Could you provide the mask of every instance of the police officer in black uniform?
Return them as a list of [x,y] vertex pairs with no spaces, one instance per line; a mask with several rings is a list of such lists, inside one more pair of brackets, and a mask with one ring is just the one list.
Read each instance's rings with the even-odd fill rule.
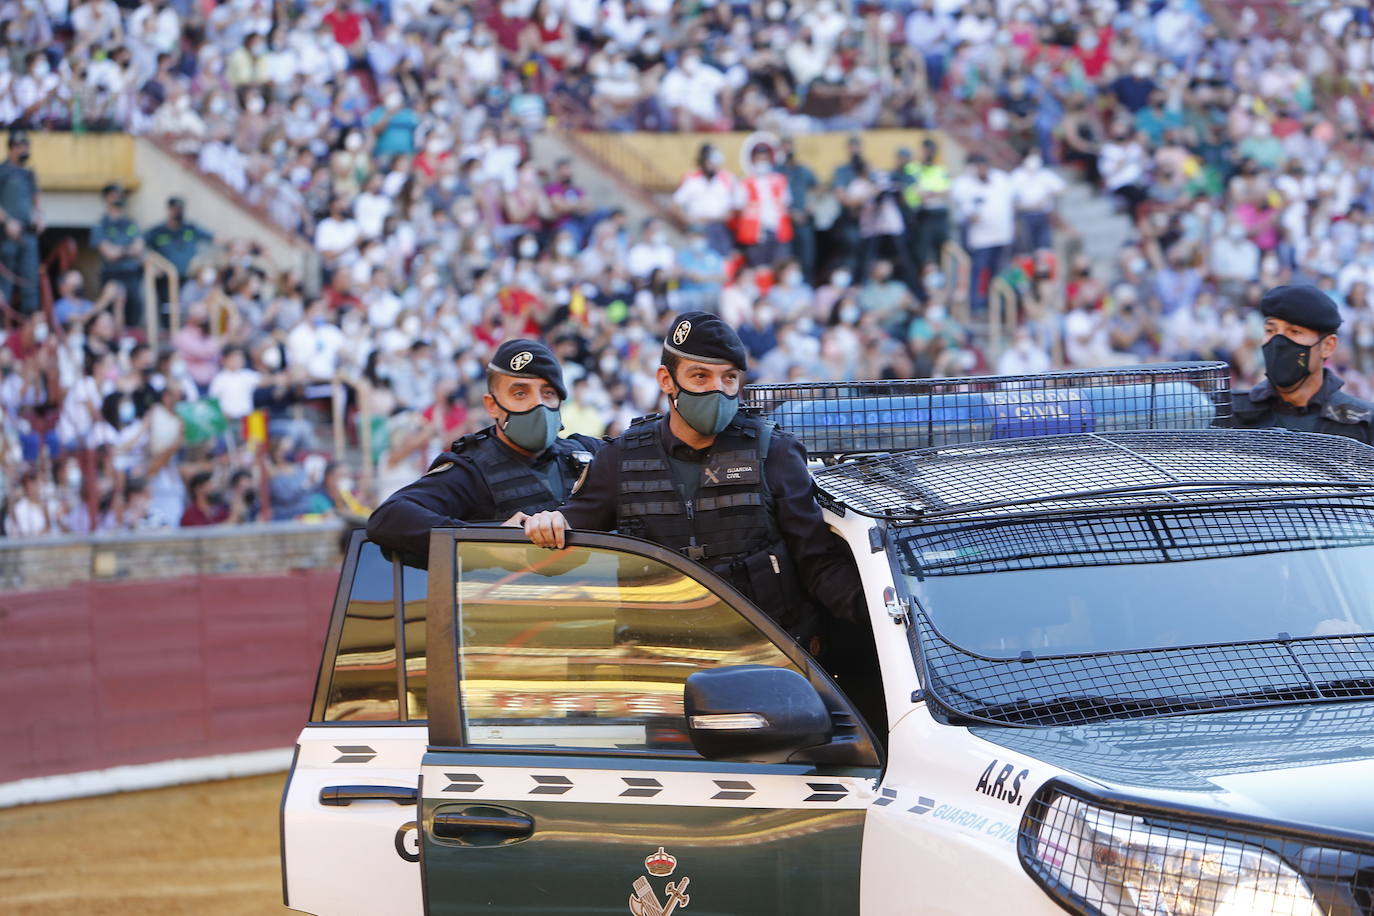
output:
[[581,435],[559,438],[561,405],[567,394],[560,365],[549,348],[537,340],[517,339],[503,342],[488,365],[488,391],[483,401],[494,424],[457,440],[433,462],[428,473],[395,493],[370,515],[367,537],[385,547],[403,551],[415,565],[425,565],[431,528],[495,522],[520,525],[528,514],[561,506],[603,442]]
[[566,529],[614,530],[660,543],[702,563],[740,590],[814,653],[820,645],[827,615],[845,622],[867,619],[856,566],[841,552],[823,520],[801,444],[770,421],[738,414],[738,398],[747,364],[747,352],[735,330],[710,313],[689,311],[674,321],[665,340],[658,381],[671,406],[669,415],[642,417],[600,451],[585,479],[562,509],[534,514],[524,522],[527,535],[539,546],[562,548]]
[[1231,425],[1238,428],[1281,428],[1346,436],[1370,445],[1374,440],[1374,406],[1340,390],[1344,381],[1324,366],[1337,347],[1337,331],[1342,321],[1336,306],[1324,292],[1310,286],[1278,286],[1265,293],[1259,306],[1264,317],[1266,378],[1249,391],[1234,394]]
[[41,306],[39,291],[40,260],[39,255],[39,236],[45,228],[35,172],[27,164],[30,157],[30,142],[26,130],[12,129],[9,134],[7,159],[0,163],[0,294],[9,306],[26,315],[36,313]]

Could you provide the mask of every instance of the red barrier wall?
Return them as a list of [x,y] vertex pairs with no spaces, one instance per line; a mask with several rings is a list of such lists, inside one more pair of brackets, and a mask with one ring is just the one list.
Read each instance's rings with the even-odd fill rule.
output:
[[295,571],[271,576],[198,576],[138,582],[83,582],[59,589],[0,594],[0,782],[129,764],[292,746],[307,716],[337,578],[336,569]]

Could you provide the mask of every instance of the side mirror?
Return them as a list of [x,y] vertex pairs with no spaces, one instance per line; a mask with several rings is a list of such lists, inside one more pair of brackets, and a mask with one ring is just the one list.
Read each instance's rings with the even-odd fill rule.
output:
[[823,699],[805,677],[789,669],[757,665],[743,665],[700,671],[688,676],[684,689],[684,704],[690,738],[696,751],[708,759],[771,763],[785,761],[798,750],[827,743],[832,738],[833,724]]

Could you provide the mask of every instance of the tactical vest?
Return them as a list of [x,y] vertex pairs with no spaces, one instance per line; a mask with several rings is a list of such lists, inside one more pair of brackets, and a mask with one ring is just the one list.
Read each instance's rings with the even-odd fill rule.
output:
[[1338,389],[1331,392],[1320,411],[1306,412],[1300,415],[1276,412],[1268,400],[1254,401],[1249,397],[1249,392],[1237,392],[1233,397],[1233,415],[1225,425],[1237,428],[1266,428],[1279,427],[1302,432],[1312,432],[1343,436],[1368,444],[1374,439],[1374,408],[1368,403]]
[[635,420],[622,438],[618,500],[616,510],[618,532],[653,541],[697,560],[725,579],[796,636],[805,637],[815,632],[816,615],[800,586],[796,572],[776,525],[763,468],[774,423],[738,416],[717,437],[701,468],[695,492],[683,497],[674,480],[673,467],[660,439],[658,414]]
[[583,445],[570,439],[558,438],[551,447],[562,474],[562,492],[553,493],[543,478],[525,463],[514,459],[495,434],[493,426],[460,438],[452,444],[450,451],[474,461],[491,491],[495,513],[493,519],[471,519],[471,521],[504,521],[519,511],[531,513],[558,508],[565,502],[573,486],[591,459],[591,454]]

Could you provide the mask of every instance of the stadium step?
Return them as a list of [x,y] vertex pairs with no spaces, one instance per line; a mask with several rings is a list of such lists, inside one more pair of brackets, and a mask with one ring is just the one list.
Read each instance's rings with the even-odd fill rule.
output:
[[614,202],[626,214],[626,222],[632,237],[636,236],[643,221],[651,216],[664,218],[670,235],[678,242],[683,240],[677,236],[675,223],[668,214],[666,206],[652,193],[616,175],[596,157],[579,147],[575,140],[558,130],[545,130],[533,135],[530,140],[530,157],[540,169],[551,172],[558,159],[566,157],[573,161],[575,179],[592,201]]
[[1100,271],[1113,262],[1123,246],[1134,237],[1134,229],[1127,215],[1117,207],[1115,200],[1087,183],[1076,179],[1069,179],[1069,185],[1060,202],[1060,215],[1065,224],[1072,228],[1080,238],[1083,251]]

